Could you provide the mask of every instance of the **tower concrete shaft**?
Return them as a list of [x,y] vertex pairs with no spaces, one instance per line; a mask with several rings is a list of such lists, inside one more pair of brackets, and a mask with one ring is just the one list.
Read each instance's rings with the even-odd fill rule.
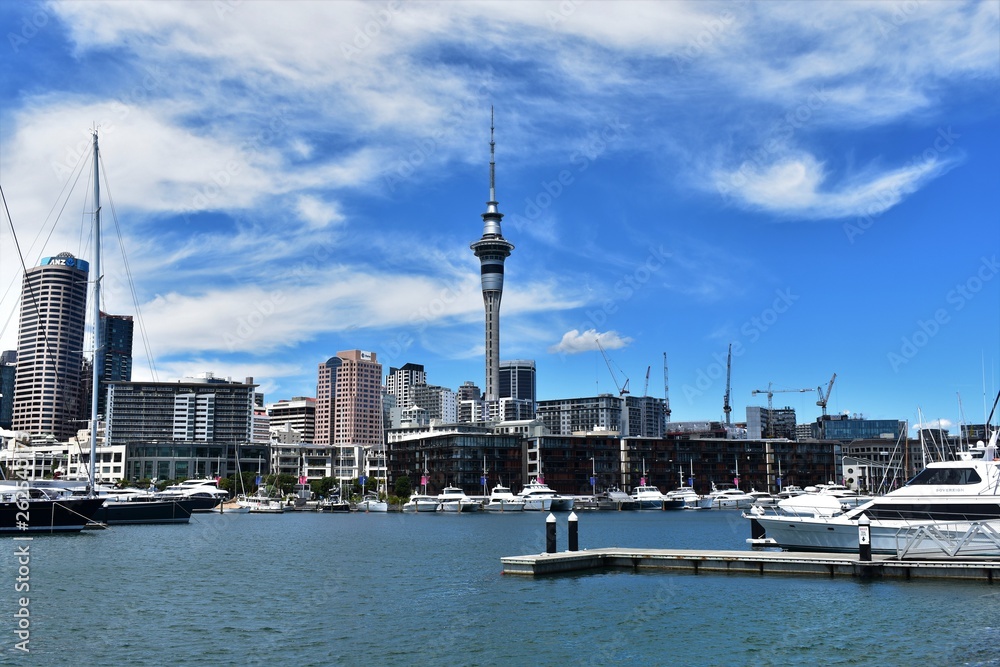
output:
[[503,215],[499,212],[495,191],[495,144],[493,136],[493,117],[491,108],[490,175],[489,199],[486,212],[482,214],[483,222],[483,234],[481,239],[471,244],[471,248],[481,263],[481,279],[485,313],[485,360],[486,376],[485,399],[490,402],[498,399],[499,381],[499,340],[500,328],[499,315],[503,288],[504,262],[515,246],[504,239],[501,230],[501,222]]

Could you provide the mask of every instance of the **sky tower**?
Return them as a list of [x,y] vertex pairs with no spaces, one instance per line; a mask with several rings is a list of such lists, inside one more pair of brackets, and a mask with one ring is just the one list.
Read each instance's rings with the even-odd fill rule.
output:
[[501,220],[503,216],[498,210],[495,189],[495,143],[493,137],[493,111],[491,106],[490,176],[489,199],[486,212],[482,214],[483,222],[483,234],[481,239],[473,243],[470,247],[481,262],[481,279],[485,313],[485,355],[486,377],[485,400],[495,402],[498,398],[499,374],[499,313],[503,288],[504,262],[514,248],[513,244],[503,238],[501,230]]

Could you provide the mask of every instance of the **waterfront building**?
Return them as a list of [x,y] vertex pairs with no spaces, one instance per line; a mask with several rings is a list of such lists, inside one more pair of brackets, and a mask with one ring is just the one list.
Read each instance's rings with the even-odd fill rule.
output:
[[197,377],[168,382],[109,382],[107,440],[109,445],[127,445],[127,476],[131,479],[155,478],[160,480],[197,477],[228,476],[235,473],[237,455],[243,463],[243,470],[249,469],[251,461],[268,463],[267,444],[253,444],[253,378],[240,382],[215,377],[209,372]]
[[414,426],[391,430],[387,434],[389,459],[387,472],[390,482],[404,475],[408,477],[413,488],[417,489],[426,470],[428,493],[437,494],[446,486],[457,486],[470,495],[483,495],[483,472],[486,467],[486,486],[490,488],[499,482],[516,489],[524,484],[521,470],[522,442],[520,435],[508,433],[495,433],[490,426],[471,424],[434,424],[426,426]]
[[503,215],[499,212],[495,189],[495,145],[493,134],[492,111],[491,113],[490,166],[489,198],[486,212],[481,215],[483,222],[483,233],[481,239],[469,245],[481,263],[481,281],[485,312],[485,361],[486,381],[485,398],[488,403],[499,399],[500,355],[500,307],[503,289],[505,260],[511,253],[514,246],[502,236],[501,223]]
[[316,444],[336,445],[335,476],[343,480],[358,478],[365,470],[367,457],[366,451],[383,449],[384,445],[382,398],[382,367],[375,353],[361,350],[340,351],[319,367],[316,403]]
[[43,258],[38,266],[27,269],[22,282],[16,373],[11,422],[13,430],[41,434],[51,434],[58,440],[67,440],[74,435],[80,426],[77,420],[82,411],[81,378],[89,264],[64,251],[57,256]]
[[775,492],[790,484],[805,486],[837,479],[840,471],[841,443],[831,441],[813,441],[802,443],[789,440],[756,440],[720,438],[695,439],[623,438],[616,434],[595,432],[589,434],[528,436],[522,464],[525,480],[542,474],[548,486],[561,493],[588,494],[594,489],[598,492],[614,486],[627,491],[639,485],[641,478],[665,491],[684,483],[693,485],[697,492],[704,494],[711,490],[713,484],[738,482],[739,487],[747,491],[753,488]]
[[[0,450],[0,460],[7,470],[17,470],[18,477],[29,480],[53,478],[68,480],[79,480],[83,485],[89,478],[90,448],[90,428],[81,430],[66,443],[53,442],[29,446],[11,441],[6,448]],[[114,484],[125,478],[126,445],[106,445],[100,432],[96,452],[96,479],[99,483]]]
[[270,465],[271,472],[277,474],[287,474],[299,478],[304,477],[309,481],[320,480],[326,477],[333,477],[334,446],[299,442],[297,443],[273,443],[270,449],[271,458]]
[[267,404],[266,408],[270,419],[270,427],[275,428],[287,424],[301,434],[301,441],[308,443],[313,442],[315,438],[316,420],[316,399],[311,397],[295,397],[291,399],[283,399],[273,403]]

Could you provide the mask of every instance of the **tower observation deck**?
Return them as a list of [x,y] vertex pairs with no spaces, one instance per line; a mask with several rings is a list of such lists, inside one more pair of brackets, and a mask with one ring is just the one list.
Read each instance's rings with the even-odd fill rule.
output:
[[483,234],[481,239],[472,243],[470,247],[481,263],[481,279],[485,313],[485,361],[486,375],[485,400],[490,401],[498,400],[499,376],[499,315],[504,279],[504,262],[515,246],[504,238],[501,231],[501,222],[503,214],[499,212],[495,191],[495,150],[493,117],[491,108],[490,172],[489,199],[486,212],[482,213],[483,223]]

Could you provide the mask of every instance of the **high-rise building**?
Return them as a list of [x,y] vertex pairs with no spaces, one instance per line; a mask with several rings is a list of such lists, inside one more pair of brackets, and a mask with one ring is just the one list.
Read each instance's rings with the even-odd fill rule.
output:
[[12,426],[14,430],[37,434],[47,433],[62,441],[68,440],[82,425],[76,421],[81,412],[81,373],[89,265],[66,251],[56,256],[43,258],[38,266],[26,270],[22,285],[18,341],[18,356],[13,403]]
[[345,480],[355,478],[364,472],[366,453],[374,449],[380,449],[384,446],[383,416],[381,400],[382,382],[382,367],[374,353],[360,350],[342,351],[319,366],[316,403],[316,444],[331,444],[336,446],[335,476]]
[[103,414],[106,409],[107,383],[114,381],[130,381],[132,368],[133,320],[132,316],[112,315],[101,312],[101,354],[102,366],[99,385],[98,410]]
[[13,399],[15,383],[17,352],[12,350],[0,352],[0,429],[11,429],[12,423]]
[[782,438],[794,440],[796,436],[796,417],[794,409],[790,407],[770,409],[766,407],[754,406],[746,406],[748,439],[761,439]]
[[499,362],[499,379],[498,398],[510,398],[534,402],[536,398],[536,369],[534,360],[509,360]]
[[499,341],[500,327],[499,316],[503,285],[505,259],[509,256],[514,246],[503,237],[501,230],[501,222],[503,215],[499,212],[495,191],[495,143],[493,137],[493,125],[491,112],[490,171],[489,199],[486,212],[482,214],[484,225],[482,238],[469,246],[481,263],[481,281],[485,312],[485,359],[486,381],[485,399],[489,402],[499,399]]
[[253,445],[253,395],[255,386],[252,377],[240,382],[214,377],[210,372],[202,376],[170,382],[138,382],[116,381],[108,384],[107,445],[127,445],[127,474],[132,479],[154,478],[169,479],[234,474],[237,464],[237,454],[242,461],[243,470],[254,469],[258,460],[267,464],[267,444]]
[[414,403],[414,387],[426,385],[426,373],[422,364],[405,363],[401,368],[391,368],[386,380],[386,393],[396,396],[396,407],[402,409],[412,407]]
[[267,404],[267,411],[270,418],[270,429],[283,429],[286,425],[298,433],[301,438],[300,442],[311,443],[315,440],[317,401],[314,397],[294,397],[290,399],[283,399],[273,403]]

